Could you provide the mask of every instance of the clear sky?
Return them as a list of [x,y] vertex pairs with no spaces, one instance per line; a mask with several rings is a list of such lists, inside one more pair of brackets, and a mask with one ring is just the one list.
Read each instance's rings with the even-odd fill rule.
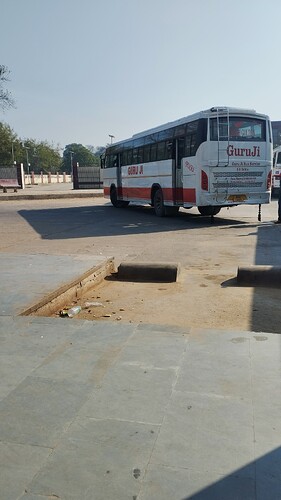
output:
[[16,101],[16,109],[0,114],[0,120],[8,123],[22,139],[30,138],[63,146],[73,142],[85,145],[102,146],[109,142],[109,134],[115,135],[115,141],[129,137],[135,133],[213,106],[230,106],[252,108],[269,115],[272,120],[281,120],[281,40],[280,36],[281,0],[1,0],[0,63],[9,67],[11,80],[7,86]]

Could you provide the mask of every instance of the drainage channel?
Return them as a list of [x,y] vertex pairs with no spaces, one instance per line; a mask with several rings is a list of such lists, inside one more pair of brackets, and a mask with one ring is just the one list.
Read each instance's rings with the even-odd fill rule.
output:
[[104,280],[107,276],[111,276],[115,272],[114,259],[110,257],[107,261],[90,269],[69,283],[65,284],[54,291],[48,294],[38,302],[30,306],[21,312],[20,316],[51,316],[55,314],[67,304],[76,303],[81,300],[87,293]]
[[[114,265],[114,259],[109,259],[107,263],[90,270],[75,281],[46,296],[43,300],[23,311],[21,315],[57,317],[73,317],[73,319],[102,320],[137,322],[141,322],[146,319],[155,308],[156,301],[168,300],[170,294],[177,293],[178,264],[140,263],[121,263],[116,272]],[[73,315],[69,314],[74,307]]]

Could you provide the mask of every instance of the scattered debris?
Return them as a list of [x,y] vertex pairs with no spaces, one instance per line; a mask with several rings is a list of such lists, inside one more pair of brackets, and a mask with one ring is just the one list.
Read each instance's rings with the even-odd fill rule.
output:
[[133,470],[133,475],[135,479],[138,479],[140,477],[141,473],[140,469],[136,468],[134,469]]
[[67,317],[72,318],[72,317],[80,312],[81,312],[81,306],[77,306],[79,305],[75,306],[74,306],[67,310],[61,310],[60,312],[60,316],[63,317]]
[[84,303],[85,308],[92,307],[104,307],[102,303],[100,302],[85,302],[85,305]]

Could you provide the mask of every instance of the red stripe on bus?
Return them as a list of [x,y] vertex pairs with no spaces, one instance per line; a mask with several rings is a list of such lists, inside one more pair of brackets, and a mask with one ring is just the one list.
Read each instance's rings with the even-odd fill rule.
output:
[[196,190],[193,188],[187,188],[183,190],[184,194],[184,202],[196,203]]
[[150,199],[151,194],[151,190],[150,188],[138,187],[132,187],[126,188],[128,187],[123,187],[123,195],[124,197],[140,199],[146,200],[144,199]]
[[[176,198],[179,202],[184,201],[182,202],[195,203],[196,201],[196,190],[193,188],[189,188],[181,190],[180,188],[176,188],[176,193],[173,188],[162,188],[164,199],[166,201],[172,202],[174,198],[174,193]],[[118,189],[118,196],[123,197],[123,199],[131,199],[131,198],[143,200],[150,200],[151,196],[151,188],[141,187],[124,187]],[[109,197],[110,193],[110,188],[105,186],[104,189],[104,195]],[[183,201],[182,198],[182,193],[183,195]]]

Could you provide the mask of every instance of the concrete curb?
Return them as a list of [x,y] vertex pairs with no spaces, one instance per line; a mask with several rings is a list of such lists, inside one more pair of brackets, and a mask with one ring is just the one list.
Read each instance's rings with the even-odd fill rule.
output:
[[74,300],[80,300],[87,291],[92,289],[115,271],[114,257],[106,258],[106,261],[91,268],[70,282],[66,283],[45,296],[41,300],[26,308],[18,315],[23,316],[27,316],[31,315],[42,316],[49,316],[56,312],[67,304]]
[[237,273],[237,280],[238,284],[245,285],[256,286],[254,285],[264,286],[281,287],[281,266],[276,266],[254,265],[253,266],[243,267],[239,267]]
[[117,275],[118,279],[125,281],[131,281],[154,282],[173,282],[177,281],[177,279],[179,268],[179,264],[151,263],[126,263],[124,262],[119,265]]
[[25,200],[35,200],[62,199],[81,198],[104,197],[103,193],[91,193],[75,192],[72,193],[60,193],[32,194],[28,194],[2,195],[0,197],[0,201]]

